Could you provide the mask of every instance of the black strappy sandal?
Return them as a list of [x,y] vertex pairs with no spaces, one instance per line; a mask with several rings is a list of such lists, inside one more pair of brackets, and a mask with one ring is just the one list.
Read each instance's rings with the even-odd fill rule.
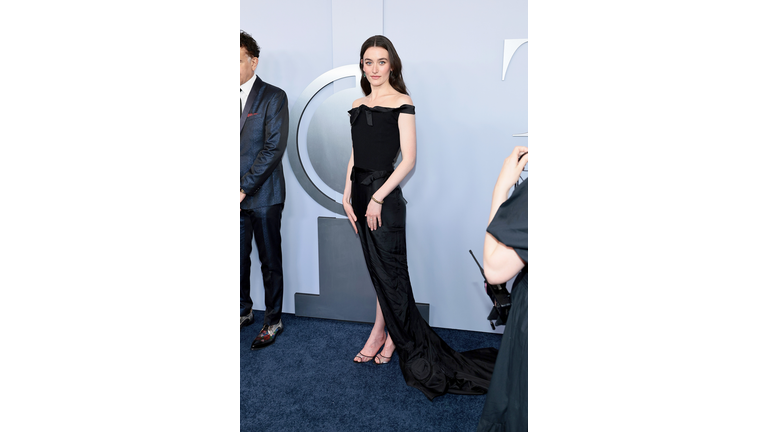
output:
[[[360,351],[355,357],[353,360],[354,363],[358,363],[360,364],[368,362],[374,359],[375,356],[369,356],[363,355]],[[360,360],[362,361],[356,361],[354,360],[358,358],[362,359]]]

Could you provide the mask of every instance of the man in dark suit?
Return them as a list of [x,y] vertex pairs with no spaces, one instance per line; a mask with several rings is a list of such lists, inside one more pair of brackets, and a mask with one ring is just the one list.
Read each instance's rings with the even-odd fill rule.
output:
[[240,31],[240,62],[241,100],[240,133],[240,301],[241,329],[253,323],[252,302],[250,294],[250,282],[252,241],[255,237],[263,278],[266,308],[263,327],[251,345],[251,349],[258,349],[272,344],[283,329],[281,318],[283,294],[283,281],[281,239],[281,217],[284,205],[286,190],[281,160],[287,146],[289,118],[286,94],[283,90],[262,81],[255,73],[259,58],[260,49],[256,42],[248,33]]

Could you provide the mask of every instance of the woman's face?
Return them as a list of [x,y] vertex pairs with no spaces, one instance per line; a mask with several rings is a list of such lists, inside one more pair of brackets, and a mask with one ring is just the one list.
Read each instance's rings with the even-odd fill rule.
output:
[[365,74],[372,87],[376,87],[388,82],[391,68],[389,60],[388,51],[381,47],[371,47],[366,50],[362,60],[361,60]]

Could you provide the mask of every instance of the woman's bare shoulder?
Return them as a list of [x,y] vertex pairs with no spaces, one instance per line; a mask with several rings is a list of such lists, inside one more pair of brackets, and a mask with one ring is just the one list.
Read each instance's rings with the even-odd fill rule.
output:
[[366,97],[362,97],[358,99],[356,99],[353,103],[352,108],[356,108],[363,104],[367,98]]
[[406,94],[400,94],[396,102],[398,106],[405,105],[403,104],[413,105],[413,102],[410,96]]

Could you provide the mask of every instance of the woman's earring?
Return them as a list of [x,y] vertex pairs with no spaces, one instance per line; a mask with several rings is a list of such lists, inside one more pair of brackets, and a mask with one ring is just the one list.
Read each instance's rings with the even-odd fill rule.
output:
[[365,72],[364,71],[362,75],[365,79],[366,75]]

